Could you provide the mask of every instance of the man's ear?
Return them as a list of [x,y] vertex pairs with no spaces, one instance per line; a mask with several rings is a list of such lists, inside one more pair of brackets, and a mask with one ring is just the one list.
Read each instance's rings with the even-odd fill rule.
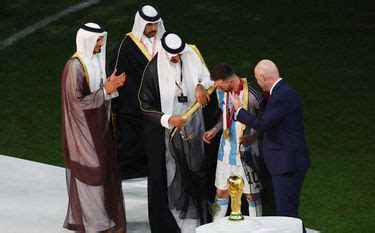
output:
[[264,83],[266,80],[266,79],[264,75],[262,74],[260,74],[260,78]]

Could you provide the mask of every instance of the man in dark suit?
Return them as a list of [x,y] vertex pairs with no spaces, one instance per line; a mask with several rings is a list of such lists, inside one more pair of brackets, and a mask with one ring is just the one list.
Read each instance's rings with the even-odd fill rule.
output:
[[238,96],[231,94],[231,100],[236,110],[236,120],[253,128],[258,132],[263,134],[262,146],[264,159],[267,167],[272,176],[272,180],[275,196],[277,215],[282,216],[299,217],[298,211],[300,194],[304,178],[307,170],[310,166],[309,154],[304,132],[302,111],[300,97],[290,85],[280,77],[277,67],[271,60],[262,60],[256,66],[254,70],[255,77],[258,83],[263,90],[270,93],[269,101],[263,113],[259,118],[244,110]]

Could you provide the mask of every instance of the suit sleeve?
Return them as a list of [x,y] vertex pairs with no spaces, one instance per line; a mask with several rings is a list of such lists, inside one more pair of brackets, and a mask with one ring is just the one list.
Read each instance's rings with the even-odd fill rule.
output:
[[248,112],[244,109],[240,109],[237,116],[236,120],[251,127],[260,133],[266,132],[271,129],[285,118],[291,110],[292,106],[290,101],[288,101],[288,98],[279,98],[269,102],[266,110],[262,115],[258,117]]

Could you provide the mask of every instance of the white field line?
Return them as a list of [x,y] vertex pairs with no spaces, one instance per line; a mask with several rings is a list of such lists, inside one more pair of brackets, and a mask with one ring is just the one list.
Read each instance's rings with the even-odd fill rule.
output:
[[9,46],[18,40],[26,36],[47,25],[65,16],[83,9],[95,4],[99,3],[101,0],[87,0],[87,1],[74,5],[53,15],[43,19],[39,21],[34,24],[29,26],[22,30],[14,34],[6,39],[2,41],[0,41],[0,50],[1,50]]

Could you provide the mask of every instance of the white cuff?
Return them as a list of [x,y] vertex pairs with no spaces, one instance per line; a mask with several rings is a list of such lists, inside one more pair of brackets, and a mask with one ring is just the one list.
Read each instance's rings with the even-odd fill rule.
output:
[[104,87],[103,88],[104,99],[107,100],[107,96],[108,96]]
[[234,119],[237,120],[237,116],[239,112],[243,107],[240,107],[235,113]]
[[171,129],[172,127],[173,126],[168,123],[169,119],[171,116],[170,114],[163,114],[160,121],[162,126],[166,128]]
[[205,89],[206,90],[207,90],[212,86],[214,82],[210,80],[206,80],[208,81],[203,81],[198,84],[202,85]]
[[107,94],[104,88],[103,87],[104,99],[106,100],[110,100],[119,96],[119,94],[117,90],[111,93],[112,94]]
[[111,93],[110,98],[111,99],[115,98],[119,96],[119,94],[117,90],[115,90],[115,91]]

